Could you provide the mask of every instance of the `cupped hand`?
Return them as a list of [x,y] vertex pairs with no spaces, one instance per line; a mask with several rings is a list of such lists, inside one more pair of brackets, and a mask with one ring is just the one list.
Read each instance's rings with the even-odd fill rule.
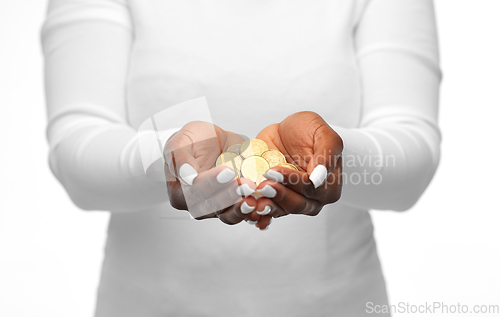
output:
[[[324,205],[336,202],[340,199],[342,187],[342,157],[343,143],[339,135],[325,122],[321,116],[313,112],[299,112],[289,116],[280,123],[271,125],[262,130],[256,137],[268,143],[269,147],[280,151],[284,154],[288,162],[297,166],[300,171],[295,171],[285,167],[278,166],[272,168],[266,172],[265,176],[268,180],[258,185],[257,190],[263,197],[257,200],[256,214],[271,216],[275,218],[290,214],[301,214],[315,216],[320,212]],[[256,225],[261,227],[260,222]]]
[[221,221],[227,224],[236,224],[243,220],[258,221],[261,217],[253,212],[256,205],[256,199],[250,196],[255,191],[255,184],[247,179],[237,179],[234,170],[226,166],[220,166],[213,168],[214,163],[219,155],[232,145],[241,143],[244,139],[239,135],[226,131],[215,125],[207,122],[195,121],[187,124],[167,141],[164,148],[165,170],[169,198],[172,206],[177,209],[188,210],[195,219],[202,219],[218,217]]

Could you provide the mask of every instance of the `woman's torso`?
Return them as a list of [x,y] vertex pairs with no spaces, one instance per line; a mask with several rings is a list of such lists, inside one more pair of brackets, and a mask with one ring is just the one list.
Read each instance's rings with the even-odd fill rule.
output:
[[206,96],[214,124],[220,125],[226,130],[254,136],[267,125],[281,121],[288,115],[301,110],[317,111],[331,123],[347,127],[357,126],[361,112],[361,84],[357,66],[353,36],[354,28],[361,10],[361,1],[352,0],[307,2],[303,1],[156,1],[130,1],[135,37],[132,50],[127,95],[129,119],[131,124],[136,127],[153,114],[181,102],[202,96]]
[[[216,220],[193,221],[186,214],[173,210],[168,204],[130,214],[112,214],[110,222],[96,316],[358,316],[364,314],[366,301],[386,305],[385,287],[376,251],[371,220],[367,211],[350,208],[340,203],[325,207],[318,217],[290,216],[276,220],[268,231],[262,232],[244,223],[229,227]],[[206,96],[213,122],[225,129],[252,137],[267,125],[281,121],[289,114],[303,110],[316,111],[330,123],[347,127],[356,127],[361,115],[362,90],[353,41],[353,32],[365,1],[348,0],[307,2],[303,1],[148,1],[130,0],[130,6],[135,32],[131,56],[127,94],[127,108],[130,124],[136,128],[150,116],[168,107],[196,97]]]

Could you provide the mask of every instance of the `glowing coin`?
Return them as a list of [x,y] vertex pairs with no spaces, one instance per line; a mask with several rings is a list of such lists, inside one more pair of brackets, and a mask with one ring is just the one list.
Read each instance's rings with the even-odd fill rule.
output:
[[239,151],[241,144],[235,144],[228,147],[227,152],[233,152],[239,155],[240,153]]
[[264,173],[269,169],[269,163],[263,158],[259,156],[251,156],[243,160],[241,167],[241,172],[242,176],[256,182],[259,176]]
[[245,159],[251,156],[260,156],[265,152],[269,150],[269,148],[267,144],[263,141],[258,139],[250,139],[243,142],[240,147],[239,152],[243,159]]
[[271,168],[277,166],[281,164],[285,164],[286,162],[285,156],[278,150],[273,149],[265,152],[261,155],[263,158],[267,160]]
[[242,158],[237,154],[233,152],[224,152],[217,158],[216,162],[216,166],[219,166],[224,165],[230,167],[236,172],[238,176],[240,175],[239,171],[240,171],[242,163]]
[[288,163],[284,163],[277,166],[279,166],[287,167],[288,168],[293,170],[298,171],[298,169],[295,165]]

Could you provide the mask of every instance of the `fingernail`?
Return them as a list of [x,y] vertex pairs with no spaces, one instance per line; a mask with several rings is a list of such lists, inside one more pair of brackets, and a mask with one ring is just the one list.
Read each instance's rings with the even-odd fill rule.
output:
[[198,175],[198,174],[196,171],[190,164],[186,163],[182,165],[179,171],[180,176],[187,184],[192,185],[194,180]]
[[223,184],[227,183],[233,179],[234,179],[235,175],[236,175],[234,171],[233,170],[229,168],[226,168],[220,172],[217,176],[217,181],[221,184]]
[[315,167],[313,171],[309,177],[310,181],[314,184],[315,188],[317,188],[323,184],[327,177],[327,170],[325,166],[323,165],[319,165]]
[[264,175],[266,178],[277,182],[282,183],[284,180],[284,176],[280,173],[274,170],[268,170]]
[[241,213],[244,214],[248,214],[252,212],[255,208],[255,206],[250,206],[245,202],[243,202],[240,207]]
[[270,213],[271,209],[271,207],[270,206],[266,206],[263,211],[257,211],[256,213],[260,215],[266,215]]
[[237,187],[236,191],[238,195],[246,197],[254,193],[254,191],[248,184],[244,184]]
[[269,185],[265,185],[263,188],[258,190],[259,193],[263,195],[263,196],[268,198],[272,198],[276,196],[277,192],[274,188]]
[[248,224],[253,225],[257,224],[258,221],[253,221],[246,219],[248,220],[245,220]]

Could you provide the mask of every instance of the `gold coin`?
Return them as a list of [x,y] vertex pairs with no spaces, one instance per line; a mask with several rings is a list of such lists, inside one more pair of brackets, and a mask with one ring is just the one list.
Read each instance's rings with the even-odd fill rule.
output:
[[298,169],[295,165],[288,163],[283,163],[278,165],[281,166],[286,167],[293,170],[298,171]]
[[270,166],[270,168],[286,163],[286,160],[284,155],[278,150],[273,149],[265,152],[261,155],[263,158],[267,160]]
[[269,163],[263,158],[259,156],[251,156],[243,160],[241,167],[241,172],[242,176],[256,182],[259,176],[264,173],[269,169]]
[[241,144],[235,144],[228,147],[227,152],[233,152],[239,155],[240,153],[239,151]]
[[238,174],[239,170],[241,169],[242,161],[241,157],[237,154],[233,152],[224,152],[217,158],[216,162],[216,166],[219,166],[224,165],[230,167]]
[[235,173],[236,174],[236,178],[240,178],[241,176],[241,172],[234,160],[232,161],[230,161],[220,165],[225,166],[226,166],[231,168]]
[[257,139],[250,139],[245,141],[240,145],[239,152],[243,159],[245,159],[251,156],[259,156],[266,151],[269,150],[268,146],[264,141]]

